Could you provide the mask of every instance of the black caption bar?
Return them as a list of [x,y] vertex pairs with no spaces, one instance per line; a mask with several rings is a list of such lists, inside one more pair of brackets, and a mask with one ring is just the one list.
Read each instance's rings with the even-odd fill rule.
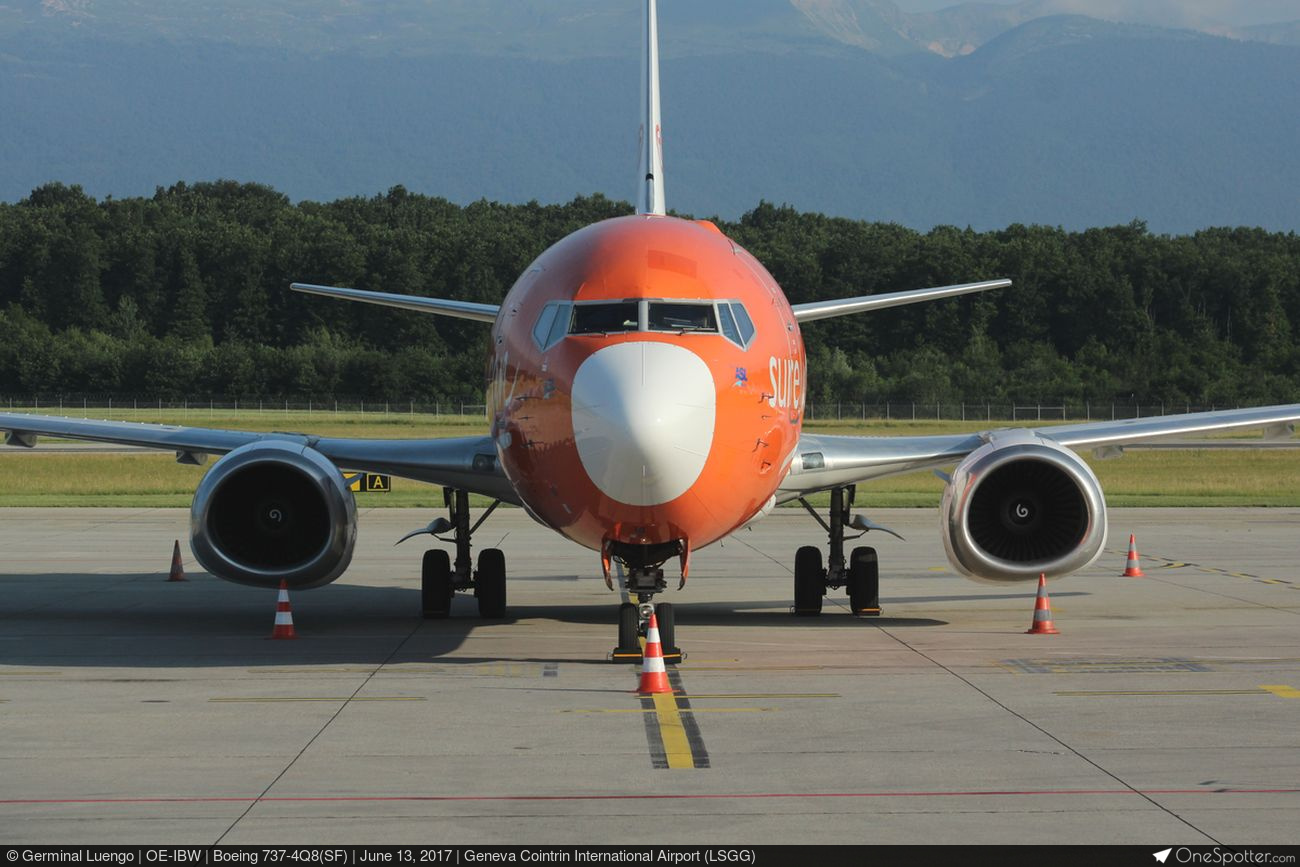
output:
[[0,843],[1,865],[104,865],[108,867],[139,867],[189,865],[232,865],[302,867],[313,865],[392,865],[396,867],[418,865],[545,864],[588,865],[712,865],[716,867],[802,865],[815,863],[820,867],[860,867],[865,864],[957,864],[994,859],[1000,865],[1042,867],[1048,857],[1053,867],[1107,863],[1110,867],[1196,865],[1300,865],[1300,846],[1273,846],[911,846],[832,845],[826,846],[584,846],[562,845],[534,846],[171,846],[163,847],[29,846]]

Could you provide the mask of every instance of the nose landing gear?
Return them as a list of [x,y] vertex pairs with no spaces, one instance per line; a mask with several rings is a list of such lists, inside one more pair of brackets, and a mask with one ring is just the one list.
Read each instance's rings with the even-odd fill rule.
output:
[[[844,587],[848,592],[851,612],[859,616],[879,616],[881,611],[879,601],[879,568],[877,552],[873,547],[863,546],[855,547],[846,561],[843,542],[858,538],[874,528],[903,539],[897,532],[872,522],[860,515],[849,518],[855,495],[855,487],[832,488],[828,523],[803,497],[799,501],[827,532],[829,539],[828,563],[824,569],[821,549],[813,546],[800,547],[796,552],[794,574],[794,614],[798,616],[817,616],[821,614],[823,599],[828,589]],[[856,535],[845,537],[845,525],[859,531]]]
[[618,643],[610,655],[611,662],[640,663],[643,657],[639,637],[646,635],[651,613],[655,616],[666,664],[678,664],[684,656],[675,641],[675,618],[673,605],[669,603],[652,604],[653,595],[666,589],[662,568],[637,567],[628,569],[624,583],[629,595],[635,595],[639,603],[624,602],[618,608]]

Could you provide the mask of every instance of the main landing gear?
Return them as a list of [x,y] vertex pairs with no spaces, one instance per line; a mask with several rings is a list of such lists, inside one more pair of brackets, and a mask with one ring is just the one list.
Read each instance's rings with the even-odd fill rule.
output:
[[[479,616],[488,619],[505,618],[507,601],[505,559],[502,550],[489,547],[480,551],[475,569],[471,557],[471,539],[473,534],[499,505],[501,501],[494,501],[471,527],[467,491],[444,488],[444,501],[449,510],[449,518],[438,518],[421,530],[414,531],[401,539],[398,544],[416,535],[429,534],[440,540],[454,542],[456,554],[454,565],[446,549],[429,549],[424,554],[421,573],[421,599],[422,613],[425,619],[444,618],[450,615],[451,601],[456,591],[472,591],[478,602]],[[451,541],[442,537],[449,532],[453,534]]]
[[[655,616],[665,663],[674,664],[681,662],[683,655],[675,640],[675,618],[673,604],[667,603],[652,604],[653,595],[667,589],[661,562],[651,564],[644,562],[648,552],[639,550],[642,546],[619,546],[625,554],[613,553],[625,567],[624,584],[629,596],[636,596],[638,603],[624,602],[618,608],[618,642],[610,657],[613,662],[640,663],[643,658],[639,637],[646,634],[651,614]],[[606,564],[606,582],[613,590],[613,583]],[[668,556],[681,553],[679,545]],[[685,558],[683,558],[683,585],[685,581]],[[606,552],[603,561],[607,564],[610,553]]]
[[829,540],[828,564],[823,568],[822,550],[813,546],[800,547],[795,553],[793,613],[799,616],[820,616],[822,609],[823,598],[830,588],[847,587],[851,611],[857,616],[879,616],[879,567],[876,549],[865,546],[854,547],[846,562],[844,547],[846,525],[860,532],[846,538],[850,540],[858,538],[870,530],[879,530],[903,539],[894,531],[872,522],[860,515],[849,517],[855,496],[854,486],[832,488],[828,523],[803,497],[799,501],[827,532]]

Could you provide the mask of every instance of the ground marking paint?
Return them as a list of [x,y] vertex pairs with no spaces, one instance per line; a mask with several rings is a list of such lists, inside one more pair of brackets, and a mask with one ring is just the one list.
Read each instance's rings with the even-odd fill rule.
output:
[[669,693],[660,693],[653,696],[654,712],[658,719],[659,730],[664,746],[665,758],[670,769],[694,768],[695,762],[690,743],[685,731],[681,714],[678,709],[676,695]]
[[266,703],[289,702],[357,702],[407,701],[426,701],[426,697],[418,696],[375,696],[371,697],[359,696],[357,697],[225,697],[210,698],[209,703]]
[[1070,796],[1121,796],[1188,795],[1226,796],[1235,795],[1300,795],[1300,788],[1199,788],[1134,790],[1130,789],[1058,789],[994,790],[807,792],[620,794],[603,793],[563,795],[446,795],[300,796],[127,797],[119,798],[0,799],[0,805],[138,804],[255,803],[366,803],[425,802],[522,802],[749,800],[787,799],[792,800],[918,798],[962,798]]
[[1150,697],[1175,696],[1265,695],[1273,695],[1277,697],[1291,699],[1300,698],[1300,690],[1287,685],[1262,685],[1257,688],[1251,689],[1164,690],[1098,691],[1057,691],[1052,694],[1059,696],[1078,697],[1141,696]]
[[[609,713],[614,714],[633,714],[658,713],[657,709],[652,707],[635,709],[625,708],[593,708],[565,709],[558,712],[562,713],[597,714]],[[762,712],[775,712],[777,708],[756,707],[758,708],[724,708],[690,709],[689,713],[739,713]]]
[[1080,697],[1138,696],[1156,697],[1167,696],[1204,696],[1227,695],[1266,695],[1269,691],[1262,689],[1241,689],[1237,690],[1225,689],[1223,690],[1187,690],[1105,691],[1059,691],[1052,693],[1057,696]]

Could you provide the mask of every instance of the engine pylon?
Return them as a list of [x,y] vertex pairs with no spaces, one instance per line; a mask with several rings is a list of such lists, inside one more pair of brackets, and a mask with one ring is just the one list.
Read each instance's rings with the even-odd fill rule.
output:
[[1059,634],[1059,630],[1054,625],[1050,603],[1050,599],[1047,592],[1045,574],[1040,574],[1032,624],[1025,634]]

